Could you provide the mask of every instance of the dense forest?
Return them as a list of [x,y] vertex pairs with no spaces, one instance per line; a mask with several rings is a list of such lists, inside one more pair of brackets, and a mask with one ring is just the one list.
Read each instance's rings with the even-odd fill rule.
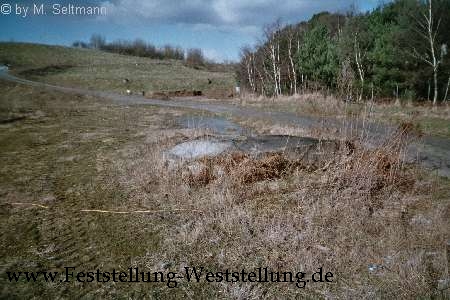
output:
[[357,101],[378,98],[396,98],[430,100],[436,104],[448,98],[450,78],[450,57],[446,48],[450,40],[450,0],[395,0],[367,13],[356,13],[354,9],[346,13],[332,13],[324,12],[313,16],[309,21],[284,26],[278,21],[264,28],[263,38],[259,44],[253,47],[243,47],[238,72],[238,77],[242,88],[252,93],[269,96],[290,95],[313,90],[328,91],[346,100]]

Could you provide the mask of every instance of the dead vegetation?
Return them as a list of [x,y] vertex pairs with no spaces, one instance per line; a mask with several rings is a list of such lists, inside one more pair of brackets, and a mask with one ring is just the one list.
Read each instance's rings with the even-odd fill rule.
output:
[[408,144],[417,136],[407,124],[401,126],[380,146],[373,149],[364,148],[362,145],[357,145],[353,142],[345,142],[346,146],[348,150],[347,157],[341,158],[339,164],[340,168],[333,173],[338,174],[340,186],[352,186],[356,190],[365,192],[370,195],[374,195],[380,190],[388,186],[394,187],[406,191],[413,186],[415,176],[404,162],[406,157],[406,151]]
[[[137,266],[145,270],[182,272],[185,266],[204,266],[213,271],[267,267],[272,269],[313,272],[320,266],[334,273],[335,281],[331,284],[308,284],[305,290],[288,284],[216,283],[206,284],[184,283],[177,289],[169,289],[163,284],[130,284],[28,285],[24,283],[12,286],[0,281],[2,297],[91,298],[215,298],[245,299],[306,298],[360,299],[373,298],[401,299],[443,297],[446,291],[440,290],[437,283],[446,276],[445,245],[449,235],[450,205],[450,182],[401,161],[411,133],[408,125],[396,132],[385,143],[368,149],[356,139],[344,139],[338,146],[330,145],[332,155],[321,155],[325,148],[311,148],[309,154],[284,152],[256,155],[235,152],[216,157],[184,162],[168,160],[165,152],[178,143],[204,134],[197,130],[175,129],[170,119],[182,113],[144,106],[128,107],[111,106],[106,109],[94,99],[71,97],[69,102],[58,93],[31,94],[28,88],[4,86],[8,99],[24,92],[34,96],[31,104],[30,97],[1,102],[9,110],[23,110],[28,107],[43,110],[40,117],[2,125],[4,142],[0,152],[5,166],[1,170],[1,264],[5,269],[58,270],[67,265],[91,271],[99,266],[106,271],[123,266]],[[17,207],[4,203],[29,203]]]
[[202,91],[198,90],[187,90],[183,90],[167,91],[163,91],[144,93],[149,96],[146,97],[153,99],[156,98],[167,100],[174,97],[197,97],[202,96]]
[[213,89],[206,89],[205,91],[201,90],[190,90],[184,89],[180,90],[158,91],[151,91],[144,94],[149,98],[156,98],[161,99],[168,100],[172,98],[197,97],[204,97],[211,100],[216,99],[222,99],[233,98],[238,95],[236,95],[231,88],[217,88]]
[[323,94],[316,92],[318,93],[299,94],[290,96],[280,96],[276,98],[269,98],[261,96],[257,97],[254,95],[246,95],[242,96],[242,102],[244,106],[264,107],[272,109],[276,111],[288,111],[297,113],[302,115],[335,116],[339,114],[345,115],[346,110],[350,114],[356,110],[360,112],[362,105],[358,104],[352,104],[344,102],[332,96],[324,96]]
[[345,102],[331,95],[326,96],[319,93],[286,96],[281,96],[277,98],[257,97],[253,95],[243,95],[239,102],[246,106],[255,107],[273,111],[294,113],[300,116],[333,117],[337,119],[343,120],[347,118],[363,118],[389,125],[396,126],[407,123],[418,132],[423,134],[450,137],[450,108],[447,103],[441,104],[438,108],[433,107],[431,103],[406,101],[400,101],[396,103],[391,99],[380,99],[363,103],[353,102]]
[[[279,179],[304,169],[310,172],[316,171],[320,168],[325,171],[332,171],[336,176],[337,183],[341,186],[353,186],[358,190],[367,192],[371,195],[386,186],[392,185],[405,191],[409,189],[413,184],[415,174],[411,173],[410,166],[404,164],[405,155],[404,151],[412,138],[416,136],[416,131],[407,124],[402,124],[382,146],[370,149],[355,141],[346,140],[335,144],[326,146],[322,143],[316,146],[305,148],[304,153],[286,153],[277,152],[254,155],[241,152],[228,153],[212,158],[207,157],[201,159],[193,165],[188,165],[184,176],[185,182],[192,186],[205,186],[216,180],[222,175],[238,185],[248,185],[262,181]],[[322,152],[332,152],[327,154]]]
[[[226,154],[216,158],[206,158],[201,161],[205,167],[198,175],[200,176],[191,178],[201,184],[207,184],[216,178],[211,170],[214,168],[220,169],[216,172],[225,174],[238,184],[244,185],[266,180],[278,179],[290,174],[295,166],[295,162],[290,161],[280,153],[268,153],[259,158],[254,158],[250,155],[239,152],[228,154]],[[206,176],[209,180],[203,180]]]
[[[288,149],[282,152],[271,152],[256,154],[241,152],[237,152],[225,153],[216,157],[205,157],[184,167],[183,177],[185,182],[191,186],[204,186],[226,177],[235,184],[241,186],[250,185],[258,182],[282,179],[300,170],[304,170],[310,172],[314,171],[328,163],[327,160],[339,150],[340,145],[332,140],[327,142],[321,142],[317,145],[306,146],[300,149]],[[348,148],[347,143],[343,143],[342,148]]]
[[263,157],[256,160],[248,159],[242,162],[231,174],[232,178],[233,178],[239,183],[245,185],[250,184],[261,181],[278,179],[286,175],[290,174],[292,169],[293,165],[288,159],[279,154],[268,154]]
[[[167,198],[153,193],[152,198],[159,203],[160,196],[170,202],[203,210],[203,214],[173,230],[173,235],[164,242],[167,252],[165,257],[179,264],[179,260],[196,264],[206,263],[218,268],[267,266],[278,269],[286,269],[295,266],[309,270],[319,265],[332,270],[339,276],[335,284],[309,287],[302,292],[287,286],[264,286],[242,284],[227,288],[226,293],[231,298],[290,296],[294,293],[304,296],[343,298],[407,298],[441,296],[446,292],[438,289],[438,280],[446,277],[445,243],[449,233],[450,196],[446,180],[431,177],[413,165],[403,163],[404,148],[410,136],[410,131],[400,127],[386,143],[369,150],[356,141],[344,141],[332,157],[326,156],[312,167],[310,161],[284,153],[273,153],[257,156],[237,152],[185,163],[170,171],[164,168],[157,171],[164,180],[156,180],[152,183],[169,192]],[[149,176],[144,168],[137,177]],[[143,159],[145,165],[156,161]]]

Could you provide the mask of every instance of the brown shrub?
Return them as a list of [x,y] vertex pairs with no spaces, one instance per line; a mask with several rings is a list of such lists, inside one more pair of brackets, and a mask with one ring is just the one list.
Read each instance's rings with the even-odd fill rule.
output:
[[199,164],[193,167],[197,170],[192,170],[188,168],[183,175],[183,181],[191,187],[199,187],[208,185],[216,179],[211,161],[208,161],[207,164]]
[[221,166],[224,170],[225,172],[229,173],[233,171],[238,166],[245,161],[250,159],[250,157],[248,154],[241,152],[231,152],[233,153],[223,155],[218,157],[214,159],[214,163]]
[[414,124],[413,122],[403,121],[399,126],[398,130],[398,134],[407,136],[408,135],[412,135],[420,137],[423,136],[423,132],[418,124]]
[[187,170],[183,177],[184,181],[191,186],[205,186],[211,183],[217,179],[216,173],[219,171],[227,175],[231,182],[239,185],[246,184],[250,184],[266,180],[278,179],[293,172],[298,167],[303,167],[299,160],[290,160],[284,154],[278,153],[268,153],[264,154],[259,158],[253,157],[248,154],[241,152],[233,152],[213,158],[203,158],[199,160],[200,166],[198,166],[196,171]]
[[404,152],[409,142],[409,133],[408,128],[400,127],[382,146],[375,148],[366,148],[354,142],[344,141],[344,147],[341,147],[341,157],[337,159],[338,163],[334,165],[334,172],[332,173],[338,183],[344,187],[350,187],[356,190],[360,193],[374,197],[382,190],[389,187],[407,191],[414,183],[415,174],[408,168],[403,159]]
[[280,154],[274,153],[276,154],[269,154],[262,158],[257,160],[249,159],[245,160],[232,172],[232,176],[238,183],[245,184],[250,184],[255,182],[280,178],[290,172],[291,165],[290,161]]

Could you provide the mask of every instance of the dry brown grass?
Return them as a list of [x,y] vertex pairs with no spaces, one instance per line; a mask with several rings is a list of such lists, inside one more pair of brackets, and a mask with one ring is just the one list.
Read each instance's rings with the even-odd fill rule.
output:
[[386,186],[393,185],[398,188],[413,184],[409,181],[414,181],[414,174],[409,174],[405,169],[404,163],[406,154],[405,152],[410,139],[415,137],[412,133],[410,128],[407,123],[405,126],[400,126],[398,130],[380,146],[372,149],[368,149],[361,145],[356,145],[352,142],[346,141],[345,144],[348,150],[349,155],[340,162],[342,169],[338,172],[341,184],[353,186],[359,190],[374,192]]
[[303,115],[331,116],[344,115],[347,113],[354,113],[354,110],[361,111],[361,105],[350,105],[332,96],[325,96],[320,93],[305,93],[307,94],[302,94],[287,96],[282,96],[275,98],[257,97],[253,95],[247,95],[242,97],[241,101],[244,106],[251,106],[271,109],[272,110],[277,110],[294,112]]
[[[214,158],[179,164],[170,171],[160,164],[161,158],[157,151],[145,152],[134,168],[135,172],[131,180],[150,177],[152,184],[148,192],[141,192],[149,180],[140,180],[142,186],[134,186],[135,193],[152,197],[152,205],[159,207],[170,207],[200,209],[204,212],[201,216],[174,221],[174,227],[164,229],[166,238],[161,246],[165,251],[162,259],[171,261],[177,270],[185,265],[207,265],[215,269],[267,266],[279,270],[293,268],[311,271],[321,265],[335,274],[336,282],[332,284],[309,285],[304,291],[288,285],[254,285],[242,283],[231,286],[216,285],[208,286],[209,295],[219,295],[234,299],[284,297],[288,298],[295,294],[301,297],[348,299],[361,298],[393,298],[406,299],[444,295],[436,289],[437,280],[445,277],[445,243],[449,233],[450,202],[447,181],[430,177],[413,166],[405,165],[401,160],[407,137],[406,130],[398,130],[389,141],[377,148],[367,149],[356,142],[344,142],[339,153],[312,170],[305,168],[306,161],[296,161],[279,153],[256,157],[241,153],[233,153]],[[198,164],[193,172],[186,177],[186,168]],[[168,145],[164,142],[158,144],[162,152]],[[143,166],[154,166],[151,171]],[[370,266],[375,266],[375,271],[369,271]],[[148,258],[137,260],[143,262]]]
[[[204,266],[213,271],[249,269],[263,267],[274,269],[312,272],[321,266],[335,275],[333,284],[310,284],[303,290],[287,284],[216,283],[206,284],[183,284],[179,289],[169,289],[163,284],[135,284],[21,285],[11,286],[2,281],[2,296],[56,298],[172,298],[282,299],[297,298],[363,299],[370,298],[402,299],[439,297],[445,293],[437,290],[436,283],[446,275],[445,244],[450,234],[450,187],[448,179],[437,178],[401,161],[409,130],[399,130],[385,144],[367,150],[358,140],[343,140],[341,147],[332,155],[316,156],[318,161],[280,153],[257,156],[234,152],[216,158],[185,162],[169,159],[165,152],[178,143],[205,134],[200,131],[172,128],[170,120],[182,113],[146,107],[107,107],[90,99],[72,99],[72,106],[58,93],[52,99],[44,92],[27,99],[33,103],[50,103],[40,108],[48,115],[46,124],[40,119],[21,124],[4,125],[5,140],[3,153],[2,203],[38,203],[49,208],[1,205],[0,209],[2,230],[1,259],[5,268],[50,269],[72,264],[82,270],[138,267],[146,270],[183,272],[184,266]],[[80,209],[108,211],[152,211],[158,213],[127,215],[80,213]],[[9,102],[19,88],[15,86],[3,103],[19,105],[24,98]],[[365,136],[352,133],[349,137]]]

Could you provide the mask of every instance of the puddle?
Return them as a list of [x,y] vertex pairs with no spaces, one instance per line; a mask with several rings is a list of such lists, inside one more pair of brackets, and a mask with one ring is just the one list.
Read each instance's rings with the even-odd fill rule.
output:
[[170,149],[167,153],[171,156],[187,160],[196,159],[207,156],[216,156],[228,151],[242,151],[251,154],[257,154],[272,152],[284,152],[287,154],[301,153],[311,149],[320,150],[321,147],[326,152],[334,151],[336,143],[330,141],[328,147],[326,141],[321,142],[316,139],[303,137],[275,135],[273,136],[269,135],[267,136],[243,137],[226,137],[219,140],[213,138],[203,139],[199,139],[181,143]]
[[189,116],[187,117],[183,117],[178,120],[178,124],[184,128],[193,129],[207,129],[212,130],[215,134],[222,135],[231,135],[238,136],[243,134],[244,130],[242,127],[224,118],[216,117]]

